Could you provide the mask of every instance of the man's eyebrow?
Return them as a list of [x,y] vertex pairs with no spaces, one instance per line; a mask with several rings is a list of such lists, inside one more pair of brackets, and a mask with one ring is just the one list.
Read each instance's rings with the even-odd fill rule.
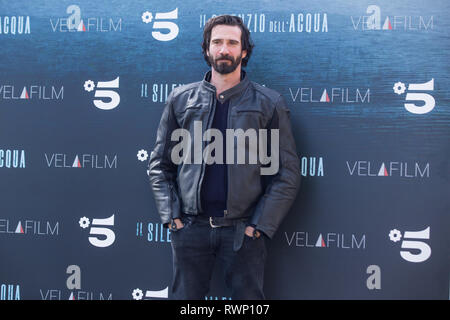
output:
[[[240,40],[234,39],[225,39],[228,40],[231,42],[240,42]],[[212,38],[211,41],[224,40],[223,38]]]

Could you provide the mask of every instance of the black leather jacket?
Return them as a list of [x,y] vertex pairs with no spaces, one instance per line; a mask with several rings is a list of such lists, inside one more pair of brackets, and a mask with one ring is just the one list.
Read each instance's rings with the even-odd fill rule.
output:
[[185,128],[194,136],[193,121],[201,121],[203,132],[210,128],[213,118],[217,99],[223,102],[229,98],[228,128],[246,130],[250,128],[259,129],[279,129],[279,171],[273,175],[260,175],[261,164],[227,164],[228,181],[227,208],[224,218],[231,219],[248,218],[250,223],[271,238],[288,212],[297,194],[300,183],[300,161],[292,133],[289,112],[284,99],[279,93],[249,80],[244,70],[241,70],[241,83],[223,92],[217,98],[215,86],[210,83],[211,71],[207,72],[203,80],[174,88],[169,95],[162,116],[157,133],[156,143],[149,160],[149,175],[157,209],[162,221],[165,226],[173,219],[180,218],[185,214],[196,215],[202,212],[200,197],[201,185],[205,169],[205,160],[200,164],[174,164],[171,159],[172,148],[180,141],[171,141],[171,133],[178,128]]

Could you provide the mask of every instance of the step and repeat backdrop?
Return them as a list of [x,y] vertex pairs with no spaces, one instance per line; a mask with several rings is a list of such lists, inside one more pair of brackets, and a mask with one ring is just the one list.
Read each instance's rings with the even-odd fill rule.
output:
[[[172,279],[171,233],[160,224],[147,174],[149,155],[154,146],[157,128],[168,94],[177,86],[201,80],[208,69],[201,52],[202,31],[207,19],[220,14],[240,15],[250,30],[256,47],[246,70],[251,80],[281,92],[289,105],[303,181],[297,199],[273,240],[267,242],[269,251],[264,288],[268,299],[449,299],[450,262],[450,206],[449,169],[450,143],[449,75],[450,45],[449,1],[326,1],[126,1],[90,1],[80,0],[12,1],[0,0],[0,300],[171,299],[170,286]],[[217,264],[210,291],[205,299],[230,299],[230,294],[221,277],[221,266]]]

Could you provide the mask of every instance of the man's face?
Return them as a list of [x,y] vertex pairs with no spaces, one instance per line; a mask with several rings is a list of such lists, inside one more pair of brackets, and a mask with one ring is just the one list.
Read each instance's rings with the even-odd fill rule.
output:
[[241,30],[238,26],[220,25],[216,25],[212,30],[210,44],[207,53],[209,60],[214,70],[221,74],[227,74],[233,72],[241,64],[241,60],[246,57],[247,51],[242,51],[241,36]]

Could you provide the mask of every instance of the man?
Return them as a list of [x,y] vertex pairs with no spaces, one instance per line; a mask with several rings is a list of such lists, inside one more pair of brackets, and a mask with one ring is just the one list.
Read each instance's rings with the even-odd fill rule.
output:
[[[282,96],[278,93],[251,81],[242,67],[247,65],[253,48],[249,31],[239,17],[223,15],[209,19],[205,26],[202,47],[205,60],[213,68],[205,74],[204,80],[175,88],[169,95],[158,129],[156,143],[149,162],[149,174],[157,208],[163,224],[171,229],[174,277],[172,287],[172,294],[175,299],[204,299],[208,292],[214,263],[220,263],[224,272],[224,278],[233,299],[264,299],[263,286],[266,253],[265,238],[272,238],[296,197],[300,181],[299,159],[292,133],[288,109]],[[257,148],[260,156],[260,163],[236,161],[241,151],[248,158],[256,154]],[[259,136],[258,145],[250,137],[252,133],[265,133],[269,134]],[[243,132],[248,141],[235,143]],[[270,157],[261,157],[261,150],[270,150]],[[268,167],[267,159],[272,160]]]

